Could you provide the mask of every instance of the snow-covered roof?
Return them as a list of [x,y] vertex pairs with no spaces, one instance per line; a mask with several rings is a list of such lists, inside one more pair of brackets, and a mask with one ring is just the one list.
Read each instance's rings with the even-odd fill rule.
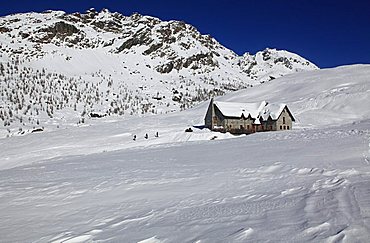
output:
[[266,104],[266,102],[264,101],[260,103],[241,103],[225,102],[215,101],[214,103],[224,116],[231,117],[241,117],[243,114],[245,118],[249,116],[250,114],[252,118],[256,118],[259,114],[259,112]]
[[269,115],[273,120],[279,119],[278,118],[286,106],[286,104],[280,103],[282,104],[272,103],[267,103],[262,109],[259,113],[259,117],[263,117],[262,118],[264,121],[268,119]]
[[279,116],[286,106],[286,104],[280,103],[269,103],[265,101],[258,103],[241,103],[225,102],[215,101],[214,104],[224,116],[229,117],[247,117],[250,115],[255,120],[256,125],[261,117],[265,122],[270,116],[274,120],[278,119]]

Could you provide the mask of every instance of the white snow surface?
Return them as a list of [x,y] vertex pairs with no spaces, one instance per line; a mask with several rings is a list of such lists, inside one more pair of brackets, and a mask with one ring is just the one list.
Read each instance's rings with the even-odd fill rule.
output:
[[[0,139],[0,242],[367,242],[370,237],[370,109],[370,65],[355,65],[284,76],[262,85],[233,93],[215,100],[222,101],[245,102],[260,102],[264,100],[286,103],[297,120],[293,130],[281,132],[268,132],[237,136],[212,132],[194,127],[192,134],[183,131],[191,125],[202,125],[208,102],[186,111],[147,117],[126,119],[115,117],[93,119],[83,126],[63,128],[53,131]],[[132,140],[132,135],[137,135],[137,141]],[[143,138],[147,132],[150,138]],[[159,137],[153,136],[158,131]]]
[[278,118],[286,106],[286,104],[280,103],[269,103],[259,112],[259,116],[262,117],[263,120],[267,120],[270,116],[273,120],[279,119]]
[[[230,102],[226,102],[216,101],[214,103],[224,116],[231,117],[243,117],[241,116],[247,117],[250,115],[253,119],[262,118],[265,122],[270,116],[274,120],[278,119],[281,113],[286,106],[286,104],[280,103],[268,103],[267,101],[263,101],[259,103],[246,103]],[[260,122],[257,119],[256,122]]]
[[267,105],[266,101],[264,101],[256,103],[248,103],[228,102],[216,101],[214,103],[224,116],[233,117],[241,117],[242,115],[247,118],[250,114],[252,118],[256,118],[259,114],[259,112]]

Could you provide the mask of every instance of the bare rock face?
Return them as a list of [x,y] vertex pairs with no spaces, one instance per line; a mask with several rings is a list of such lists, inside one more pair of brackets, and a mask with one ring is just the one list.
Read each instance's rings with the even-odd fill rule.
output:
[[10,29],[3,26],[0,26],[0,33],[5,33],[10,32]]
[[36,42],[46,43],[50,43],[53,39],[54,38],[56,38],[62,41],[65,40],[66,37],[71,36],[76,33],[79,33],[79,31],[74,25],[66,23],[66,22],[61,21],[56,23],[52,26],[38,30],[37,32],[46,34],[43,38],[37,39],[31,39]]
[[55,25],[51,28],[48,30],[50,31],[56,35],[63,37],[65,36],[69,36],[75,33],[78,33],[79,31],[75,26],[62,21],[60,22],[55,23]]
[[150,47],[142,53],[145,55],[149,55],[154,52],[160,49],[163,45],[163,43],[159,43],[155,44],[150,45]]
[[127,40],[123,43],[121,45],[117,50],[117,53],[121,52],[126,49],[130,49],[134,46],[138,46],[146,45],[144,46],[151,45],[149,44],[153,41],[150,36],[150,30],[148,29],[143,29],[133,34],[132,37]]
[[201,53],[189,57],[187,58],[178,58],[167,63],[157,67],[157,71],[161,73],[169,73],[174,69],[178,71],[182,69],[183,68],[189,68],[195,70],[199,69],[203,66],[214,67],[212,68],[219,67],[218,62],[214,59],[213,58],[213,53],[207,53],[205,54]]

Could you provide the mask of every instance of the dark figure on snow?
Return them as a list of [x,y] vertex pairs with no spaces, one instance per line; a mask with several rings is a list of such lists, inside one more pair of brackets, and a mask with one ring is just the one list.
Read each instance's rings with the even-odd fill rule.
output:
[[155,137],[159,137],[159,133],[157,132],[156,131]]
[[144,137],[146,139],[148,139],[148,134],[146,133]]
[[136,135],[134,135],[133,138],[134,141],[136,141]]

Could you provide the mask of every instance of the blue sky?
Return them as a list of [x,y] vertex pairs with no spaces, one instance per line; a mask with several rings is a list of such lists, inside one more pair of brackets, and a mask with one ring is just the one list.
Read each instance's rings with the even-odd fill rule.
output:
[[240,55],[246,52],[254,53],[267,47],[288,50],[296,53],[310,60],[322,68],[357,63],[370,63],[370,0],[354,0],[350,1],[332,0],[248,0],[188,0],[184,1],[168,0],[148,0],[98,1],[94,0],[84,1],[57,0],[51,1],[2,1],[0,7],[0,16],[13,13],[33,11],[41,11],[50,9],[57,10],[63,10],[67,12],[83,12],[92,7],[98,10],[105,8],[128,15],[136,12],[157,17],[164,20],[182,20],[193,25],[203,34],[209,34],[215,38],[222,44]]

